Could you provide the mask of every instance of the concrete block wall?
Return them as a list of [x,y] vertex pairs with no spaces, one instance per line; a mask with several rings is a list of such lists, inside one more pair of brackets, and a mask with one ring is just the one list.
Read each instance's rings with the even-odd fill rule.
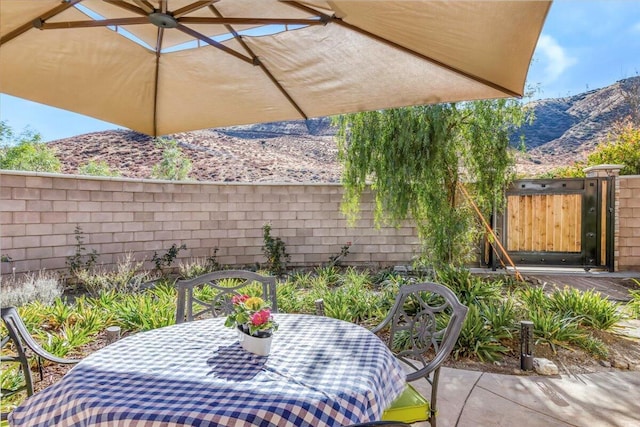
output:
[[273,237],[280,237],[285,243],[291,266],[315,266],[327,262],[348,242],[353,243],[344,264],[377,267],[410,263],[420,248],[415,229],[409,225],[393,228],[376,229],[373,224],[372,203],[367,199],[363,205],[361,219],[351,228],[340,211],[342,187],[334,184],[248,184],[159,181],[117,178],[83,177],[57,174],[3,171],[0,175],[0,254],[11,257],[12,263],[2,262],[2,273],[7,274],[13,267],[17,273],[41,270],[65,270],[67,258],[76,252],[77,243],[74,231],[79,225],[87,252],[95,249],[99,256],[98,262],[106,267],[112,267],[129,252],[151,269],[153,253],[164,254],[173,245],[186,244],[188,250],[180,251],[178,261],[194,257],[205,258],[214,254],[214,248],[218,248],[217,259],[221,264],[241,267],[266,262],[262,253],[264,224],[271,223]]
[[616,239],[615,243],[617,266],[616,270],[625,271],[640,271],[640,176],[637,175],[633,176],[622,176],[617,179],[617,188],[618,192],[617,197]]

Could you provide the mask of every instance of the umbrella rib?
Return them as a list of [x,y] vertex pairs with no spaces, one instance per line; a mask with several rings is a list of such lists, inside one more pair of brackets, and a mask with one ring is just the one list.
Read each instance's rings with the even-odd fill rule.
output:
[[147,1],[148,0],[133,0],[139,7],[145,11],[145,13],[153,13],[155,10],[152,4]]
[[197,1],[189,5],[187,5],[172,12],[173,17],[177,19],[185,15],[197,10],[208,6],[221,0],[208,0],[206,1]]
[[148,12],[143,8],[134,5],[121,0],[105,0],[107,3],[120,7],[129,11],[140,15],[147,16]]
[[225,25],[230,24],[236,24],[240,25],[245,24],[270,25],[326,25],[326,22],[318,19],[292,18],[232,18],[220,16],[216,18],[206,17],[183,17],[177,20],[182,23],[197,24],[221,24]]
[[[260,68],[278,89],[300,115],[306,120],[308,117],[307,115],[278,81],[260,60],[233,27],[229,24],[225,24],[225,27],[253,59],[253,63],[258,65]],[[219,18],[224,19],[223,15],[212,4],[208,8]]]
[[38,25],[36,22],[36,27],[43,30],[56,29],[82,28],[91,27],[120,26],[142,24],[148,24],[149,22],[148,18],[144,17],[136,17],[132,18],[116,18],[100,20],[77,21],[59,22],[49,23],[43,22]]
[[520,97],[523,95],[485,79],[474,75],[444,63],[428,56],[405,47],[385,38],[348,23],[337,17],[324,14],[310,7],[301,4],[296,1],[283,0],[282,3],[319,16],[331,22],[390,46],[417,57],[440,67],[497,90],[511,97]]
[[253,60],[230,48],[192,29],[181,24],[178,24],[177,29],[193,37],[203,41],[206,43],[240,59],[250,64],[255,65]]
[[41,15],[35,19],[22,25],[6,34],[0,38],[0,46],[7,42],[22,34],[30,29],[35,27],[35,23],[40,23],[50,18],[55,16],[78,3],[83,0],[71,0],[68,2],[62,3],[49,11]]

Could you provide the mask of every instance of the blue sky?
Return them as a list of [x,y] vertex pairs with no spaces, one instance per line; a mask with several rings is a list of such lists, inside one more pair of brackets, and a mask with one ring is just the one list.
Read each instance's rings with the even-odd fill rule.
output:
[[[528,75],[527,86],[538,87],[537,98],[554,98],[577,94],[582,92],[607,86],[621,79],[640,75],[640,0],[555,0],[546,21]],[[117,128],[118,126],[73,113],[0,94],[0,120],[6,121],[17,133],[28,128],[41,133],[44,142],[85,133]]]

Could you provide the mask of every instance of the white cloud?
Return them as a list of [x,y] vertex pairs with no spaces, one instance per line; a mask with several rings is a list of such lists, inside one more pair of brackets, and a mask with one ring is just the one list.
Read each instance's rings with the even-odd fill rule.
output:
[[545,70],[545,81],[550,82],[554,81],[560,77],[564,71],[578,62],[576,58],[568,56],[563,48],[557,42],[554,38],[548,35],[541,35],[537,47],[537,52],[542,56],[541,60],[545,63],[544,72]]

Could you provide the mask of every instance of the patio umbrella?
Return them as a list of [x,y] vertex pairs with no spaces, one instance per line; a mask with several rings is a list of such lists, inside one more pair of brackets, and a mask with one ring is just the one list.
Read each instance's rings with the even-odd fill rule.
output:
[[94,117],[150,135],[160,135],[205,128],[326,116],[350,112],[453,101],[521,96],[532,55],[551,1],[420,1],[224,0],[204,1],[182,0],[0,0],[0,90],[4,93]]

